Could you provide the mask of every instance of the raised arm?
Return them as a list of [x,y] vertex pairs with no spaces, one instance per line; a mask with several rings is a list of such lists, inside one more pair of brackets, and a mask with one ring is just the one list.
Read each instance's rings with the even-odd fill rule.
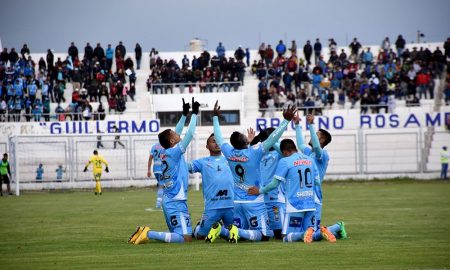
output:
[[214,135],[216,142],[219,146],[219,147],[223,145],[224,144],[224,140],[222,135],[219,122],[220,110],[220,105],[219,107],[218,102],[217,100],[214,106],[213,115]]
[[308,115],[307,118],[308,125],[310,133],[313,151],[314,151],[317,158],[320,159],[322,156],[323,149],[321,147],[317,134],[315,130],[314,123],[314,116],[310,115]]
[[296,140],[297,146],[302,153],[303,153],[305,149],[307,146],[304,142],[302,131],[302,127],[300,125],[300,121],[301,121],[300,117],[298,113],[297,112],[293,119],[295,125],[296,135]]
[[192,113],[190,123],[187,131],[184,137],[180,142],[183,149],[187,149],[187,147],[191,141],[195,132],[197,120],[197,116],[199,111],[200,103],[196,101],[195,102],[193,97],[192,100],[192,104],[193,102],[192,109]]
[[288,123],[292,120],[294,116],[296,111],[296,107],[294,106],[288,106],[287,110],[283,110],[283,113],[284,119],[278,127],[271,134],[263,143],[264,150],[267,151],[277,142],[282,135],[285,130],[286,130]]
[[179,135],[182,133],[186,120],[190,108],[190,104],[189,103],[185,103],[184,98],[182,99],[183,103],[183,111],[182,115],[175,128],[175,132]]

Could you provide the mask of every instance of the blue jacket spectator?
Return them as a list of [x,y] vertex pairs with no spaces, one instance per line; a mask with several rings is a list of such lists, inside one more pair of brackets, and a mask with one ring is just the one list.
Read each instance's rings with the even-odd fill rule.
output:
[[221,58],[225,57],[225,48],[220,41],[219,44],[216,49],[216,52],[219,58]]
[[276,48],[276,52],[277,52],[279,56],[283,56],[284,55],[286,51],[286,47],[282,40],[280,40],[279,43]]

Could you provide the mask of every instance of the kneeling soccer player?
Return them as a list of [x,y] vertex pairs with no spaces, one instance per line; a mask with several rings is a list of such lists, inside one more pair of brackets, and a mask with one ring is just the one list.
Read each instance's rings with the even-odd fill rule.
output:
[[312,159],[298,151],[293,141],[289,139],[281,140],[280,149],[284,157],[279,161],[273,181],[260,190],[255,186],[251,187],[248,192],[253,195],[264,194],[276,188],[283,182],[285,186],[286,198],[286,213],[282,233],[284,237],[283,240],[287,242],[299,241],[302,240],[306,243],[311,243],[314,230],[314,213],[315,209],[314,200],[314,184],[318,181],[319,177],[317,170]]
[[188,166],[191,173],[200,172],[202,175],[202,191],[205,204],[204,208],[204,212],[201,220],[194,230],[194,234],[195,238],[200,240],[205,239],[206,242],[213,242],[220,236],[228,238],[227,232],[222,229],[221,220],[225,228],[233,224],[234,202],[234,192],[233,194],[234,183],[232,174],[226,159],[221,153],[221,149],[216,142],[214,134],[211,134],[207,140],[206,148],[210,151],[210,156],[195,160]]
[[183,114],[176,128],[176,132],[169,129],[165,130],[158,135],[159,141],[164,150],[161,151],[160,155],[162,167],[161,183],[163,187],[163,210],[169,232],[161,232],[153,231],[147,226],[140,226],[131,236],[127,242],[138,245],[151,239],[171,243],[192,242],[192,231],[190,217],[187,205],[188,171],[184,156],[186,150],[194,135],[200,104],[192,99],[192,113],[190,123],[187,131],[183,139],[180,138],[181,131],[188,113],[190,106],[183,101]]

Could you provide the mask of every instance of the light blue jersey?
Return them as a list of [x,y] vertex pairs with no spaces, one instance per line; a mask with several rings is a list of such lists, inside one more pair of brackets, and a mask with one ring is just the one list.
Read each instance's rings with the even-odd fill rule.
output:
[[159,143],[155,143],[152,147],[150,151],[150,154],[153,158],[153,173],[156,174],[161,174],[161,167],[162,163],[160,158],[160,154],[163,149],[164,149]]
[[160,182],[162,186],[165,199],[164,200],[168,202],[171,201],[187,200],[188,178],[188,168],[184,156],[186,149],[193,137],[195,131],[197,116],[193,114],[187,131],[183,139],[173,147],[168,149],[163,149],[160,153],[162,175],[161,176]]
[[[281,156],[275,149],[264,154],[261,161],[260,165],[260,169],[262,180],[262,185],[263,187],[267,185],[272,181],[279,161]],[[285,203],[285,198],[283,188],[281,184],[277,189],[272,190],[265,194],[264,195],[264,199],[265,203],[276,202]]]
[[316,203],[320,204],[321,206],[322,202],[322,192],[321,185],[325,176],[328,165],[329,159],[329,155],[327,151],[325,150],[321,150],[321,154],[319,159],[316,154],[310,147],[306,147],[303,152],[306,155],[310,156],[314,160],[317,167],[320,179],[318,183],[314,188],[316,197],[315,199]]
[[232,174],[233,174],[234,184],[235,202],[244,201],[263,202],[264,199],[262,195],[249,195],[247,192],[248,188],[252,186],[261,186],[260,162],[264,152],[264,148],[262,144],[250,147],[246,149],[235,149],[228,143],[221,144],[221,149],[228,161]]
[[200,172],[202,175],[202,187],[205,210],[211,210],[227,208],[234,208],[234,194],[233,187],[234,185],[232,173],[224,156],[220,155],[221,156],[211,156],[192,161],[189,165],[189,170],[191,173]]
[[297,152],[288,157],[280,159],[274,178],[284,183],[285,184],[286,200],[286,212],[289,213],[311,211],[315,211],[314,194],[314,188],[315,182],[317,182],[319,178],[318,172],[313,160],[309,157],[301,153]]

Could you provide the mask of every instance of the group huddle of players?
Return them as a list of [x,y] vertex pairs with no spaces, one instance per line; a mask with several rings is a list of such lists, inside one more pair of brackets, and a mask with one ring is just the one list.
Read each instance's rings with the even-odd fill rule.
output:
[[[257,135],[253,129],[249,129],[247,135],[237,132],[231,134],[230,143],[224,142],[219,123],[220,115],[220,107],[216,101],[213,114],[214,133],[208,137],[206,147],[209,151],[209,156],[188,162],[185,161],[184,154],[194,135],[200,104],[192,98],[192,115],[185,137],[180,137],[191,105],[183,100],[183,113],[174,131],[170,129],[165,130],[158,135],[159,143],[153,146],[150,154],[154,161],[154,172],[159,185],[163,191],[162,208],[169,232],[152,231],[149,226],[139,226],[129,239],[128,243],[141,244],[152,239],[172,243],[190,242],[194,238],[208,242],[213,242],[220,237],[234,244],[243,239],[253,241],[266,241],[271,238],[280,239],[286,242],[302,241],[308,243],[324,239],[334,243],[337,238],[346,239],[347,235],[343,221],[327,227],[320,225],[321,218],[322,200],[321,184],[327,169],[329,158],[327,151],[323,149],[331,140],[331,135],[326,131],[321,129],[316,133],[314,126],[314,116],[310,115],[306,117],[311,139],[309,146],[304,143],[300,118],[294,106],[283,110],[284,119],[276,129],[270,128],[263,130]],[[187,203],[187,194],[189,173],[201,172],[204,203],[204,211],[200,222],[192,229]],[[297,146],[292,139],[284,139],[278,142],[291,120],[295,122]]]

